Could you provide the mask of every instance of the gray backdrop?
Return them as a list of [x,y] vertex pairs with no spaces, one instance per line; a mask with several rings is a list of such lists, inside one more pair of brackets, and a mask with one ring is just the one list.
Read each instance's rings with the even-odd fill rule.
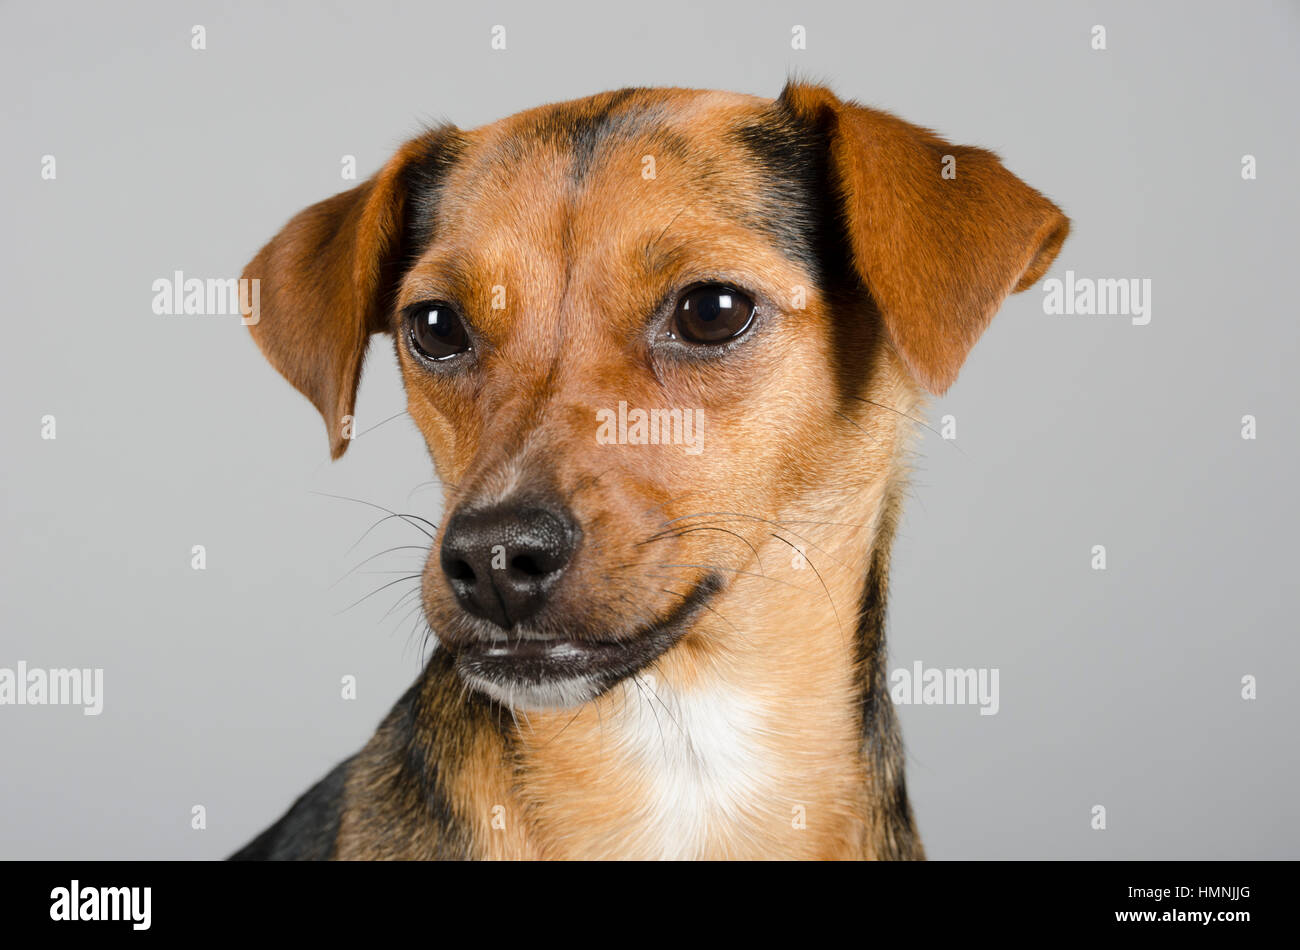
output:
[[[1040,288],[1010,299],[931,418],[957,416],[956,443],[927,434],[894,560],[890,665],[1000,668],[1001,712],[982,718],[973,706],[901,706],[913,802],[932,857],[1298,857],[1297,626],[1291,607],[1297,521],[1294,368],[1300,353],[1295,302],[1300,15],[1293,4],[654,2],[622,10],[603,4],[286,3],[8,4],[0,12],[6,107],[0,165],[4,220],[0,257],[9,316],[0,367],[3,521],[0,555],[0,666],[103,667],[104,713],[89,718],[73,707],[0,706],[0,855],[7,857],[222,857],[277,817],[294,796],[362,743],[417,672],[422,655],[397,587],[343,610],[396,573],[342,576],[364,557],[422,536],[390,522],[357,543],[376,513],[314,492],[348,495],[438,518],[440,495],[418,434],[404,415],[366,433],[332,466],[320,417],[261,358],[246,331],[229,318],[154,315],[151,283],[178,270],[197,277],[233,276],[294,211],[342,189],[340,157],[353,154],[363,179],[424,122],[446,118],[468,128],[530,106],[631,84],[715,87],[774,96],[792,71],[967,143],[990,147],[1073,217],[1074,233],[1049,275],[1151,279],[1152,319],[1044,315]],[[357,410],[363,430],[404,407],[391,348],[372,350]],[[419,566],[417,551],[380,556],[363,571]],[[507,26],[507,51],[488,48],[493,24]],[[358,677],[356,701],[340,699],[340,677]],[[1092,545],[1106,545],[1108,570],[1091,570]],[[790,49],[793,25],[807,27],[808,50]],[[1090,828],[1092,805],[1107,806],[1107,830]],[[207,570],[190,569],[194,544],[207,546]],[[1242,676],[1258,677],[1258,699],[1242,699]],[[1240,437],[1244,414],[1257,416],[1258,439]],[[1244,154],[1257,156],[1258,179],[1242,180]],[[1107,50],[1091,49],[1093,25],[1107,27]],[[193,25],[206,27],[207,50],[191,49]],[[207,808],[207,830],[191,828],[193,805]],[[57,439],[40,438],[45,414],[57,417]],[[55,155],[57,178],[41,178],[42,156]]]

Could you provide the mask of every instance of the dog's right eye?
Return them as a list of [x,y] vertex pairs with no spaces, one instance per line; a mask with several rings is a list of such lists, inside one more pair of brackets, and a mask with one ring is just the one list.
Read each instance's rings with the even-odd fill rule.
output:
[[430,360],[446,360],[470,349],[469,337],[461,317],[449,304],[440,301],[415,305],[407,309],[408,331],[411,344],[418,354]]

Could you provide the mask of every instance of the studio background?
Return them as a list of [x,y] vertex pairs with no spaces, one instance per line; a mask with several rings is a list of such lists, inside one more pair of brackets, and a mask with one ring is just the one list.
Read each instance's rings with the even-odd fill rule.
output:
[[[153,314],[151,283],[162,277],[233,277],[294,212],[343,189],[341,158],[353,154],[362,181],[424,123],[449,120],[467,129],[532,106],[629,85],[677,85],[775,95],[793,73],[937,131],[952,142],[986,146],[1072,217],[1074,231],[1048,276],[1151,279],[1152,319],[1044,315],[1041,285],[1008,301],[929,420],[956,416],[955,442],[925,432],[894,556],[889,625],[890,666],[998,667],[1000,712],[982,717],[975,706],[901,706],[910,793],[931,858],[1275,858],[1299,856],[1295,592],[1297,363],[1300,351],[1295,300],[1300,16],[1294,3],[655,3],[256,3],[8,4],[0,9],[4,87],[0,258],[8,315],[0,362],[3,527],[0,542],[0,666],[103,667],[104,710],[92,718],[76,707],[0,706],[0,856],[12,858],[219,858],[250,839],[332,766],[361,746],[420,669],[420,640],[395,588],[345,608],[394,576],[345,572],[383,548],[427,540],[393,521],[361,538],[380,513],[315,493],[346,495],[438,520],[441,500],[420,436],[403,415],[404,400],[389,340],[372,347],[357,409],[359,439],[332,465],[320,416],[263,359],[238,319]],[[374,559],[362,571],[419,567],[409,550]],[[357,677],[357,699],[340,699],[342,676]],[[791,50],[792,26],[807,28],[807,50]],[[1107,807],[1107,830],[1089,827],[1095,804]],[[506,26],[507,50],[489,48],[495,24]],[[1258,699],[1241,698],[1244,675],[1258,677]],[[191,569],[192,546],[207,548],[207,570]],[[40,438],[44,415],[57,417],[57,439]],[[42,180],[42,156],[56,156],[57,178]],[[1258,438],[1240,437],[1245,414],[1257,417]],[[1091,569],[1096,544],[1106,545],[1108,569]],[[193,25],[206,27],[206,50],[191,49]],[[1240,175],[1245,154],[1257,157],[1257,180]],[[1106,26],[1107,50],[1091,48],[1096,24]],[[205,806],[207,829],[191,828],[193,806]]]

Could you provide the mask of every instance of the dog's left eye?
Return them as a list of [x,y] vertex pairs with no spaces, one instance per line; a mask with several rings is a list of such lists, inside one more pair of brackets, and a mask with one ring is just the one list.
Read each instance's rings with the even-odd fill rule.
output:
[[729,286],[717,284],[709,284],[690,289],[678,299],[669,329],[672,335],[694,344],[715,344],[725,342],[740,335],[748,329],[753,320],[755,304],[748,296]]
[[444,302],[421,303],[408,310],[409,336],[413,347],[420,355],[433,360],[444,360],[468,350],[470,345],[469,337],[461,317],[450,305]]

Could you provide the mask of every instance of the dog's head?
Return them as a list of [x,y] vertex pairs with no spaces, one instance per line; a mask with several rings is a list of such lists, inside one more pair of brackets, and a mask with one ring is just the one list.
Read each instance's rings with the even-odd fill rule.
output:
[[901,443],[894,430],[924,391],[944,392],[1006,295],[1032,285],[1052,263],[1069,227],[1059,210],[983,150],[949,145],[923,129],[809,86],[789,85],[777,100],[671,88],[626,90],[531,110],[471,132],[442,127],[409,142],[370,181],[302,211],[255,257],[243,276],[261,280],[261,312],[252,332],[266,356],[323,413],[335,458],[344,453],[362,362],[371,334],[392,335],[413,418],[425,438],[446,493],[445,515],[424,574],[423,598],[430,625],[470,686],[522,708],[581,704],[675,649],[726,650],[730,625],[698,623],[723,590],[760,571],[760,551],[780,541],[804,555],[790,512],[835,510],[826,492],[861,498],[893,473]]

